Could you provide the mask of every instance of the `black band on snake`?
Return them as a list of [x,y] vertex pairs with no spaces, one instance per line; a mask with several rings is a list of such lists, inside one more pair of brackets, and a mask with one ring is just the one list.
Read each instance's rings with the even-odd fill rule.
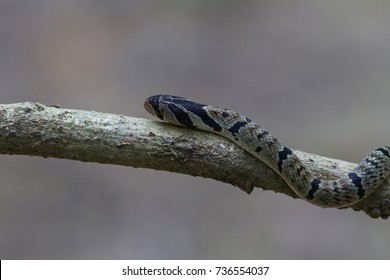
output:
[[173,124],[196,128],[201,130],[218,134],[232,141],[251,154],[266,164],[280,175],[298,196],[309,202],[322,207],[335,207],[340,208],[355,204],[376,190],[390,173],[390,147],[386,146],[376,149],[369,154],[359,163],[355,169],[336,180],[323,180],[316,178],[298,158],[292,150],[282,144],[267,131],[247,118],[231,110],[213,106],[200,104],[183,98],[169,95],[156,95],[146,99],[144,106],[147,111],[162,120]]

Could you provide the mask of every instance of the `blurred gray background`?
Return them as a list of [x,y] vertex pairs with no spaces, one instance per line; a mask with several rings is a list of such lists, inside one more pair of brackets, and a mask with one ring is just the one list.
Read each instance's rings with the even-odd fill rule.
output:
[[[390,144],[390,1],[335,1],[286,0],[242,1],[170,0],[106,1],[0,0],[0,103],[35,101],[70,108],[91,110],[149,118],[142,105],[145,98],[156,93],[169,93],[187,97],[201,102],[235,109],[255,120],[291,147],[314,153],[355,162],[376,147]],[[158,171],[35,157],[0,155],[0,258],[13,259],[310,259],[369,259],[390,258],[390,220],[373,220],[364,214],[350,210],[325,210],[280,194],[256,190],[250,196],[232,186],[211,180]]]

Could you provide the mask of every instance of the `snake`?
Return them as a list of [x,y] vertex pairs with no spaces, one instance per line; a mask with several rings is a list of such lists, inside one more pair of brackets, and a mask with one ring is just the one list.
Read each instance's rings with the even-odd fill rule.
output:
[[146,98],[144,106],[147,112],[164,121],[173,124],[192,128],[217,134],[235,143],[241,148],[255,157],[279,174],[297,196],[310,203],[325,208],[344,208],[352,205],[362,200],[380,187],[382,183],[390,173],[390,146],[384,146],[374,150],[366,156],[353,170],[334,180],[324,180],[315,176],[291,149],[282,144],[277,138],[250,119],[229,109],[198,103],[185,98],[171,95],[160,94]]

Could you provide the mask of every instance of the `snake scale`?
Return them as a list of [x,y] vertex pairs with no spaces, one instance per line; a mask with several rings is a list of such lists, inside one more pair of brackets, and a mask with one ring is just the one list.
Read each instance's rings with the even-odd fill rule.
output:
[[228,109],[197,103],[184,98],[170,95],[156,95],[146,99],[144,106],[148,112],[166,122],[187,127],[193,127],[201,130],[218,134],[230,140],[266,164],[280,175],[297,195],[310,203],[323,207],[335,207],[340,208],[352,205],[360,201],[377,189],[390,173],[390,147],[386,146],[378,148],[371,152],[358,164],[356,168],[345,175],[335,180],[323,180],[315,177],[299,159],[290,148],[286,147],[275,137],[248,118]]

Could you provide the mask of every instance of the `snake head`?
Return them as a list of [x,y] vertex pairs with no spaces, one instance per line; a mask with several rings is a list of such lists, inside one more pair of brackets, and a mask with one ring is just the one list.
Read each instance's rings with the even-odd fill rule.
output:
[[161,102],[160,104],[161,95],[156,95],[147,98],[144,103],[144,107],[147,112],[157,117],[162,120],[163,120],[163,113],[160,107]]
[[164,121],[178,125],[187,126],[192,126],[193,124],[191,120],[188,115],[188,107],[191,107],[191,104],[197,104],[190,101],[184,98],[176,96],[170,95],[156,95],[150,97],[146,99],[144,103],[144,107],[146,111]]

